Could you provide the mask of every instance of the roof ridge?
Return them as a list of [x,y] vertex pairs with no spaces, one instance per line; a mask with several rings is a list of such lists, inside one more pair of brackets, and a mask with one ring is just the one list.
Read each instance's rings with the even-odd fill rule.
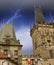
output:
[[2,59],[3,58],[7,58],[6,54],[5,56],[0,50],[0,58]]

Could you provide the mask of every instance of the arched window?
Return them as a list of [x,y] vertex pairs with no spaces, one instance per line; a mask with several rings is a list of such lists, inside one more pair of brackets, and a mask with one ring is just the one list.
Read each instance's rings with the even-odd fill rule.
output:
[[47,40],[48,43],[52,42],[50,41],[52,40]]
[[52,45],[51,42],[51,40],[47,40],[47,41],[50,47]]

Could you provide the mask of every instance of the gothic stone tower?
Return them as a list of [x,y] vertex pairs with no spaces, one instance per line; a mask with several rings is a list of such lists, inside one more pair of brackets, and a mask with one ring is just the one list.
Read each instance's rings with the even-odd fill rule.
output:
[[33,28],[31,28],[30,33],[30,35],[32,39],[33,44],[33,48],[34,56],[39,56],[37,57],[41,56],[43,56],[41,57],[45,59],[50,58],[54,58],[54,24],[52,20],[50,23],[46,23],[44,17],[40,8],[38,7],[36,8],[35,9],[35,22]]
[[9,24],[4,24],[0,32],[0,51],[4,53],[6,55],[8,55],[6,56],[11,58],[11,60],[12,60],[19,64],[20,65],[21,65],[22,59],[22,45],[21,45],[19,40],[16,40],[16,38],[14,30],[13,25]]

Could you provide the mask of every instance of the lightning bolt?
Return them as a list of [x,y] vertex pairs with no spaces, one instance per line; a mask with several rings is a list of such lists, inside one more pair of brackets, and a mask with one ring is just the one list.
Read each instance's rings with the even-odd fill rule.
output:
[[14,16],[13,16],[5,23],[7,24],[11,22],[11,20],[13,24],[13,19],[17,17],[19,18],[19,17],[23,16],[21,15],[18,16],[17,14],[20,10],[19,9],[15,12]]

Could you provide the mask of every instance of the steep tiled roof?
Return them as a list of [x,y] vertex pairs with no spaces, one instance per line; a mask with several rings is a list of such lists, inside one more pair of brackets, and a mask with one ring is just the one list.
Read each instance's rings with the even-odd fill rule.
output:
[[7,58],[0,50],[0,59]]

